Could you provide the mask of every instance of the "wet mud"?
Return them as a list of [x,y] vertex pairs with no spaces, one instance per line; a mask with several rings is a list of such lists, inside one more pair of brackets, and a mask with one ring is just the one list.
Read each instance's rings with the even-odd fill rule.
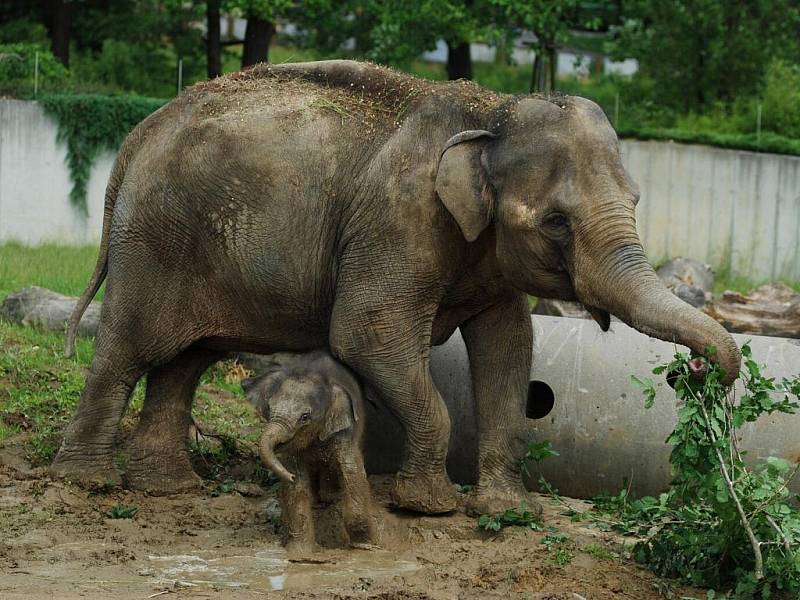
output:
[[[380,547],[361,549],[344,548],[345,536],[336,507],[316,507],[319,550],[291,557],[281,545],[279,510],[274,492],[248,489],[216,495],[211,491],[168,497],[154,497],[117,489],[95,494],[63,482],[51,482],[41,469],[31,469],[9,447],[0,450],[0,598],[42,600],[88,598],[303,598],[446,599],[511,598],[563,600],[598,599],[656,599],[668,591],[676,597],[705,597],[704,591],[686,589],[661,581],[632,562],[624,547],[625,540],[563,516],[564,506],[542,496],[547,530],[539,532],[513,527],[494,534],[477,529],[475,520],[458,511],[446,516],[430,517],[391,510],[388,504],[389,478],[372,478],[376,512],[381,516]],[[115,505],[137,508],[134,518],[111,518]],[[556,545],[547,542],[556,530],[566,537]],[[581,501],[566,500],[580,509]]]

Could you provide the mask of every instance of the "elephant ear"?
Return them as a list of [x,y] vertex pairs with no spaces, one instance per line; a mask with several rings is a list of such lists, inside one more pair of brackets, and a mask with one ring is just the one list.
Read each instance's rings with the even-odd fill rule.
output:
[[353,400],[348,392],[341,386],[337,384],[331,384],[331,397],[330,402],[325,412],[322,428],[319,435],[320,441],[325,441],[335,434],[339,432],[353,427],[358,419],[355,409]]
[[435,185],[436,192],[449,212],[453,216],[467,241],[472,243],[491,221],[494,201],[494,192],[488,180],[488,174],[482,157],[486,138],[496,138],[496,135],[484,130],[468,130],[453,136],[446,144],[440,158]]
[[272,393],[274,384],[277,380],[281,372],[281,367],[275,367],[255,377],[241,380],[241,385],[246,397],[260,415],[266,419],[269,419],[268,403],[268,395]]

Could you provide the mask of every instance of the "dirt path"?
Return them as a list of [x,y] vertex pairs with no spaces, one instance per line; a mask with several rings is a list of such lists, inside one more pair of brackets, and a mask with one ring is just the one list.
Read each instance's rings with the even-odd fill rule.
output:
[[[373,478],[377,508],[383,515],[381,550],[323,549],[306,561],[290,562],[278,541],[279,512],[273,494],[249,496],[235,491],[216,496],[209,493],[160,498],[119,490],[96,494],[46,478],[41,471],[28,469],[18,450],[7,445],[0,455],[0,563],[0,598],[40,600],[84,598],[316,598],[444,599],[513,598],[565,600],[656,599],[671,587],[628,560],[619,540],[584,524],[572,523],[549,498],[542,498],[548,532],[509,527],[495,535],[478,530],[475,520],[459,512],[445,517],[427,517],[390,511],[386,505],[388,479]],[[342,535],[334,509],[320,511],[318,529],[331,547],[341,543]],[[139,508],[132,519],[112,519],[107,516],[117,503]],[[703,591],[675,589],[674,596],[706,597]],[[240,492],[260,494],[253,486],[243,486]]]

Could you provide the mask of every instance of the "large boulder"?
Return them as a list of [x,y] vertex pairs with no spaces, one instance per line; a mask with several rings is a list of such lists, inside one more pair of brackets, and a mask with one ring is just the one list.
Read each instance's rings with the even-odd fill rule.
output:
[[709,265],[695,260],[680,257],[668,261],[656,270],[657,275],[674,294],[689,304],[697,308],[702,308],[706,303],[711,301],[711,294],[714,286],[715,278],[713,271]]
[[[0,306],[0,319],[47,330],[64,332],[70,317],[77,302],[78,298],[62,295],[45,288],[37,287],[29,287],[10,294],[5,298]],[[89,305],[82,318],[78,328],[78,334],[82,336],[94,336],[98,326],[101,308],[101,303],[94,302]]]

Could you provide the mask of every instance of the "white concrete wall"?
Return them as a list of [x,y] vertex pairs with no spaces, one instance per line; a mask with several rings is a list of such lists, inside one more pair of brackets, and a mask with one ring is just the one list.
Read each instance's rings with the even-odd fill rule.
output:
[[74,244],[99,243],[102,221],[102,212],[105,186],[109,177],[114,158],[113,154],[103,154],[95,161],[88,186],[88,218],[70,204],[68,198],[72,182],[65,162],[66,152],[65,144],[56,143],[57,125],[37,103],[14,100],[0,100],[0,241],[18,241],[32,245],[51,241]]
[[749,152],[667,142],[624,140],[622,144],[623,161],[630,174],[639,185],[642,197],[637,210],[638,229],[649,258],[656,263],[678,255],[705,261],[718,269],[729,265],[732,273],[757,281],[776,279],[800,280],[800,157]]
[[[733,273],[758,281],[776,278],[800,280],[800,157],[734,151],[695,145],[627,140],[622,142],[623,161],[643,192],[637,213],[639,231],[650,259],[656,263],[678,255],[696,258],[719,268],[729,265]],[[71,182],[65,162],[66,148],[56,142],[57,126],[36,103],[0,99],[0,242],[14,240],[34,245],[49,241],[78,244],[99,242],[104,191],[114,159],[112,154],[103,155],[94,164],[88,190],[88,219],[70,205],[68,198]]]

